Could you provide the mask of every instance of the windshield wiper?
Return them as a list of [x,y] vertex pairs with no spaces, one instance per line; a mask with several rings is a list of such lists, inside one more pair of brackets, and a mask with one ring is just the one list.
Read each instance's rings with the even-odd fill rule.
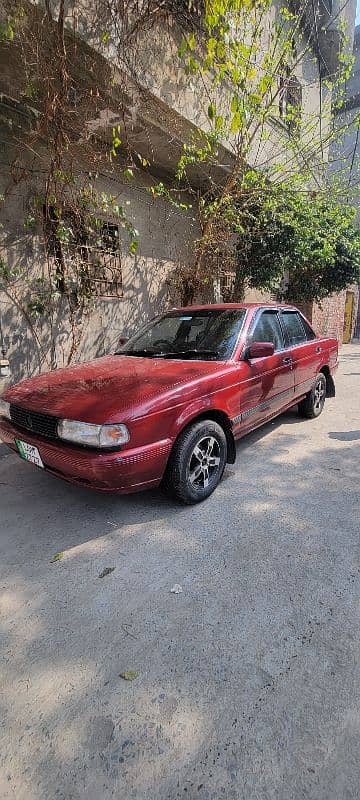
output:
[[117,351],[116,350],[115,355],[123,355],[151,357],[157,356],[162,354],[160,354],[155,352],[155,351],[147,349],[143,348],[145,349],[138,349],[123,351]]
[[195,349],[190,349],[182,351],[167,352],[160,354],[155,354],[164,358],[174,358],[179,357],[184,358],[188,357],[205,355],[218,357],[218,351],[213,350],[209,349],[197,349],[193,348]]
[[134,350],[120,351],[115,352],[115,355],[122,355],[157,358],[184,358],[196,356],[207,356],[218,357],[218,351],[207,349],[190,349],[179,351],[163,352],[165,351],[157,352],[146,348]]

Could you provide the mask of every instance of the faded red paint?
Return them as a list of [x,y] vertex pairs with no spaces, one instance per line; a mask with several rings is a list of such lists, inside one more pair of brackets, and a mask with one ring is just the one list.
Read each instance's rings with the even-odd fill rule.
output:
[[106,491],[126,493],[158,485],[161,481],[173,445],[180,431],[198,416],[219,412],[227,419],[233,436],[237,439],[293,405],[305,396],[318,372],[325,367],[332,374],[337,367],[337,339],[315,339],[294,347],[288,347],[269,356],[250,361],[240,360],[252,321],[258,309],[267,308],[272,304],[226,304],[214,308],[247,308],[247,313],[242,332],[233,358],[225,362],[151,359],[141,357],[112,355],[86,363],[58,370],[25,380],[7,389],[4,395],[6,401],[23,409],[49,414],[55,417],[99,424],[117,422],[126,424],[130,432],[130,443],[112,453],[54,440],[48,440],[27,430],[17,428],[8,420],[0,418],[0,436],[9,447],[16,451],[15,437],[37,446],[48,471],[66,480]]

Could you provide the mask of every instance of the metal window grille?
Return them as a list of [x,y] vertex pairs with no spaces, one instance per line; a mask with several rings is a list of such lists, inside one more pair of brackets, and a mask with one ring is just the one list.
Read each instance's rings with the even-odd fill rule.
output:
[[235,271],[225,271],[220,274],[220,293],[223,302],[229,302],[231,299],[233,294],[235,283],[236,274]]
[[101,228],[95,236],[93,241],[89,240],[87,244],[88,251],[89,279],[96,288],[96,295],[100,297],[123,297],[123,289],[119,232],[118,226],[112,223],[104,222]]
[[279,107],[280,116],[284,121],[290,132],[295,132],[299,126],[302,106],[302,86],[300,82],[295,76],[289,75],[288,77],[280,76]]
[[[113,297],[118,298],[123,296],[123,290],[121,256],[118,226],[105,220],[100,227],[90,234],[84,230],[80,231],[73,227],[73,234],[69,241],[65,243],[58,236],[58,220],[52,208],[44,209],[46,246],[47,254],[52,260],[54,264],[56,280],[60,291],[65,291],[66,282],[76,283],[80,280],[83,285],[89,284],[95,292],[95,296],[107,298]],[[69,226],[71,229],[71,218],[69,218]]]

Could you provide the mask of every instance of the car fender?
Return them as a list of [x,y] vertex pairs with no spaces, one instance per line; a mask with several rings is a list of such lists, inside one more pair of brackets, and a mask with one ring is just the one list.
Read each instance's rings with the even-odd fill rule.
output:
[[190,404],[183,408],[180,414],[176,419],[174,427],[174,439],[176,440],[181,432],[190,424],[202,417],[205,418],[207,417],[216,421],[223,427],[227,438],[228,450],[228,463],[234,463],[236,459],[236,450],[235,441],[232,429],[232,425],[228,414],[222,409],[215,406],[209,397],[204,397],[198,399]]

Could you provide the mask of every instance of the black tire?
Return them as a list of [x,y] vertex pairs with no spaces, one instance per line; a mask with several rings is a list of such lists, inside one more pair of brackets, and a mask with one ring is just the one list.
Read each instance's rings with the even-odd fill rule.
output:
[[201,420],[190,425],[180,434],[172,450],[162,484],[163,491],[185,504],[194,504],[205,500],[215,489],[222,477],[227,459],[227,442],[226,435],[223,429],[217,422],[210,420]]
[[311,419],[316,418],[320,415],[324,407],[326,395],[326,379],[324,373],[319,373],[316,378],[312,389],[303,401],[298,404],[298,411],[300,416]]

